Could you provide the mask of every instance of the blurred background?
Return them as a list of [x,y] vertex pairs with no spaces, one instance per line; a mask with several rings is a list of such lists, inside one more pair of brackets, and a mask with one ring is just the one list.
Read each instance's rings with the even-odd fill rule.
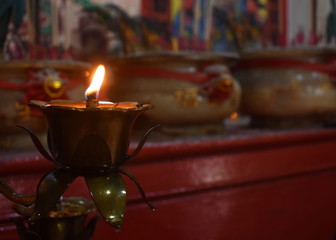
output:
[[[335,2],[331,0],[231,0],[167,0],[163,1],[147,0],[120,1],[116,0],[17,0],[15,1],[3,1],[0,11],[2,19],[1,46],[4,54],[3,59],[69,58],[93,61],[98,54],[102,57],[109,57],[158,52],[202,51],[219,52],[242,52],[266,49],[334,46],[335,24],[334,18]],[[34,48],[39,47],[38,54]]]
[[[115,101],[135,101],[152,103],[157,107],[145,116],[149,123],[161,122],[164,133],[173,134],[215,133],[233,129],[274,128],[286,129],[334,126],[336,107],[335,67],[336,7],[334,0],[165,0],[8,0],[3,0],[0,7],[0,41],[1,55],[0,70],[2,74],[0,81],[0,117],[5,127],[3,136],[17,132],[16,124],[23,123],[39,130],[43,124],[34,125],[39,116],[25,105],[32,99],[48,101],[59,98],[75,101],[82,101],[94,67],[99,64],[107,65],[107,75],[99,99]],[[13,140],[6,139],[4,145]]]
[[[89,82],[94,67],[99,64],[106,64],[108,71],[99,99],[115,101],[136,101],[153,103],[157,108],[146,115],[150,122],[161,122],[165,134],[186,134],[219,132],[230,129],[263,128],[285,129],[334,126],[336,106],[335,67],[336,6],[334,0],[183,0],[158,1],[154,0],[110,1],[68,0],[3,0],[0,9],[0,39],[1,57],[0,68],[2,75],[0,80],[1,106],[0,114],[4,125],[4,137],[17,132],[15,124],[23,122],[40,130],[43,123],[34,124],[40,118],[25,105],[32,99],[43,100],[64,99],[79,101],[84,99],[84,91]],[[6,137],[4,145],[11,141]]]
[[[162,124],[150,136],[140,154],[126,165],[143,185],[149,199],[159,209],[153,213],[147,208],[133,183],[125,181],[129,190],[124,229],[118,233],[104,221],[99,221],[93,239],[161,239],[213,240],[232,239],[313,240],[336,239],[336,176],[335,172],[336,120],[336,0],[0,0],[0,175],[19,193],[30,194],[35,192],[41,177],[54,166],[38,153],[28,134],[16,126],[22,125],[28,128],[47,146],[47,122],[40,112],[26,105],[32,100],[50,102],[56,100],[69,101],[66,106],[78,106],[77,102],[85,102],[84,94],[99,63],[105,65],[107,72],[97,100],[127,102],[124,106],[139,106],[143,103],[151,103],[156,107],[137,118],[129,149],[134,149],[143,133],[156,124]],[[0,195],[0,239],[17,240],[18,236],[12,220],[19,216],[13,212],[12,203]],[[64,195],[90,197],[84,180],[79,178]],[[78,128],[86,125],[79,121]]]

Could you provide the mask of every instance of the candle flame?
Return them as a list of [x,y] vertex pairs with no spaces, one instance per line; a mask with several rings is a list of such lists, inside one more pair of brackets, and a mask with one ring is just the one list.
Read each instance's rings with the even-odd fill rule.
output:
[[105,73],[105,68],[103,65],[99,65],[97,68],[95,73],[93,77],[90,85],[86,91],[85,94],[86,99],[97,99],[98,97],[100,88],[104,79]]
[[237,121],[238,117],[239,119],[239,114],[237,112],[234,112],[230,115],[230,119],[233,121]]

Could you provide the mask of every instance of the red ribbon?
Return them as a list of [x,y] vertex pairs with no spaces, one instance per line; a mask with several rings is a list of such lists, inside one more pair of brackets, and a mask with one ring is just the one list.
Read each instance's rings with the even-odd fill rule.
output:
[[26,85],[13,83],[7,82],[0,79],[0,89],[13,90],[24,90],[28,87]]
[[[170,79],[187,82],[195,84],[205,84],[222,73],[224,72],[199,72],[201,71],[191,73],[187,72],[181,72],[174,70],[160,69],[156,68],[142,67],[132,67],[127,69],[118,70],[117,75],[129,77],[142,78],[140,77],[149,78],[153,78]],[[233,90],[231,87],[228,91],[224,91],[220,89],[214,84],[210,83],[210,85],[206,85],[202,88],[208,95],[209,100],[213,102],[223,102],[229,97]]]
[[196,84],[202,84],[207,82],[211,80],[213,77],[218,75],[220,73],[212,73],[194,72],[190,73],[186,72],[182,72],[164,69],[141,67],[133,67],[123,70],[119,70],[116,72],[122,76],[131,77],[135,77],[140,78],[138,77],[157,78],[172,79],[182,81],[184,81]]
[[[32,81],[37,77],[34,76],[34,72],[29,72],[26,77],[24,83],[19,84],[6,81],[0,79],[0,89],[19,91],[24,91],[23,102],[26,103],[33,99],[48,101],[52,100],[52,97],[50,96],[46,93],[42,82],[36,82]],[[64,92],[60,98],[64,99],[68,99],[68,96]],[[69,85],[68,88],[69,90]]]
[[335,64],[330,62],[324,63],[316,63],[304,61],[289,59],[253,59],[249,60],[244,60],[239,63],[236,67],[235,69],[238,70],[242,69],[263,68],[285,68],[300,69],[309,71],[318,72],[324,73],[332,76],[336,76],[336,66]]

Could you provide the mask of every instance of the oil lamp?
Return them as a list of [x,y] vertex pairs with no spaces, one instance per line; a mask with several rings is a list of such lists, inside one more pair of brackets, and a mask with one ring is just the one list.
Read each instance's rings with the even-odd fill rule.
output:
[[86,92],[86,102],[74,102],[62,100],[55,100],[50,102],[36,101],[31,101],[29,105],[42,111],[48,122],[48,151],[44,147],[35,134],[24,126],[19,126],[28,132],[37,149],[47,159],[58,166],[46,174],[39,182],[36,193],[28,196],[16,193],[0,180],[0,191],[9,199],[18,204],[26,206],[34,205],[33,212],[29,220],[35,221],[48,215],[71,183],[79,176],[84,177],[92,198],[98,210],[105,219],[117,229],[121,228],[126,202],[126,190],[122,175],[129,177],[137,186],[143,198],[150,208],[155,209],[147,200],[144,192],[138,181],[129,173],[120,167],[127,161],[137,155],[143,146],[149,133],[159,125],[154,126],[148,130],[132,153],[128,154],[131,132],[136,119],[143,112],[154,107],[150,104],[141,104],[137,102],[121,102],[117,103],[98,101],[99,89],[104,77],[104,68],[101,64],[94,75],[90,86]]

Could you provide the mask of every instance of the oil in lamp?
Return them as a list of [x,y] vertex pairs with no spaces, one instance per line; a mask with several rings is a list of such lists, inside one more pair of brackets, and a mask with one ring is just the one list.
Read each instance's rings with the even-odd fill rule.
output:
[[152,104],[141,104],[137,102],[121,102],[117,103],[98,101],[99,89],[104,77],[104,67],[100,64],[93,77],[92,82],[86,93],[86,102],[74,102],[62,100],[55,100],[50,102],[36,101],[31,101],[29,105],[42,111],[48,122],[48,151],[44,147],[36,135],[24,126],[19,126],[27,131],[39,152],[48,160],[58,166],[49,172],[40,180],[35,195],[21,195],[15,192],[4,182],[0,180],[0,190],[7,198],[16,203],[25,206],[34,205],[30,221],[35,221],[48,215],[72,182],[79,176],[84,177],[92,198],[98,210],[106,221],[118,229],[121,228],[126,202],[126,190],[122,175],[129,177],[137,186],[143,198],[151,209],[155,209],[147,200],[144,192],[140,184],[132,175],[122,168],[123,164],[138,154],[144,144],[149,133],[159,125],[154,126],[148,130],[132,153],[128,154],[131,132],[137,117],[143,112],[152,108]]

